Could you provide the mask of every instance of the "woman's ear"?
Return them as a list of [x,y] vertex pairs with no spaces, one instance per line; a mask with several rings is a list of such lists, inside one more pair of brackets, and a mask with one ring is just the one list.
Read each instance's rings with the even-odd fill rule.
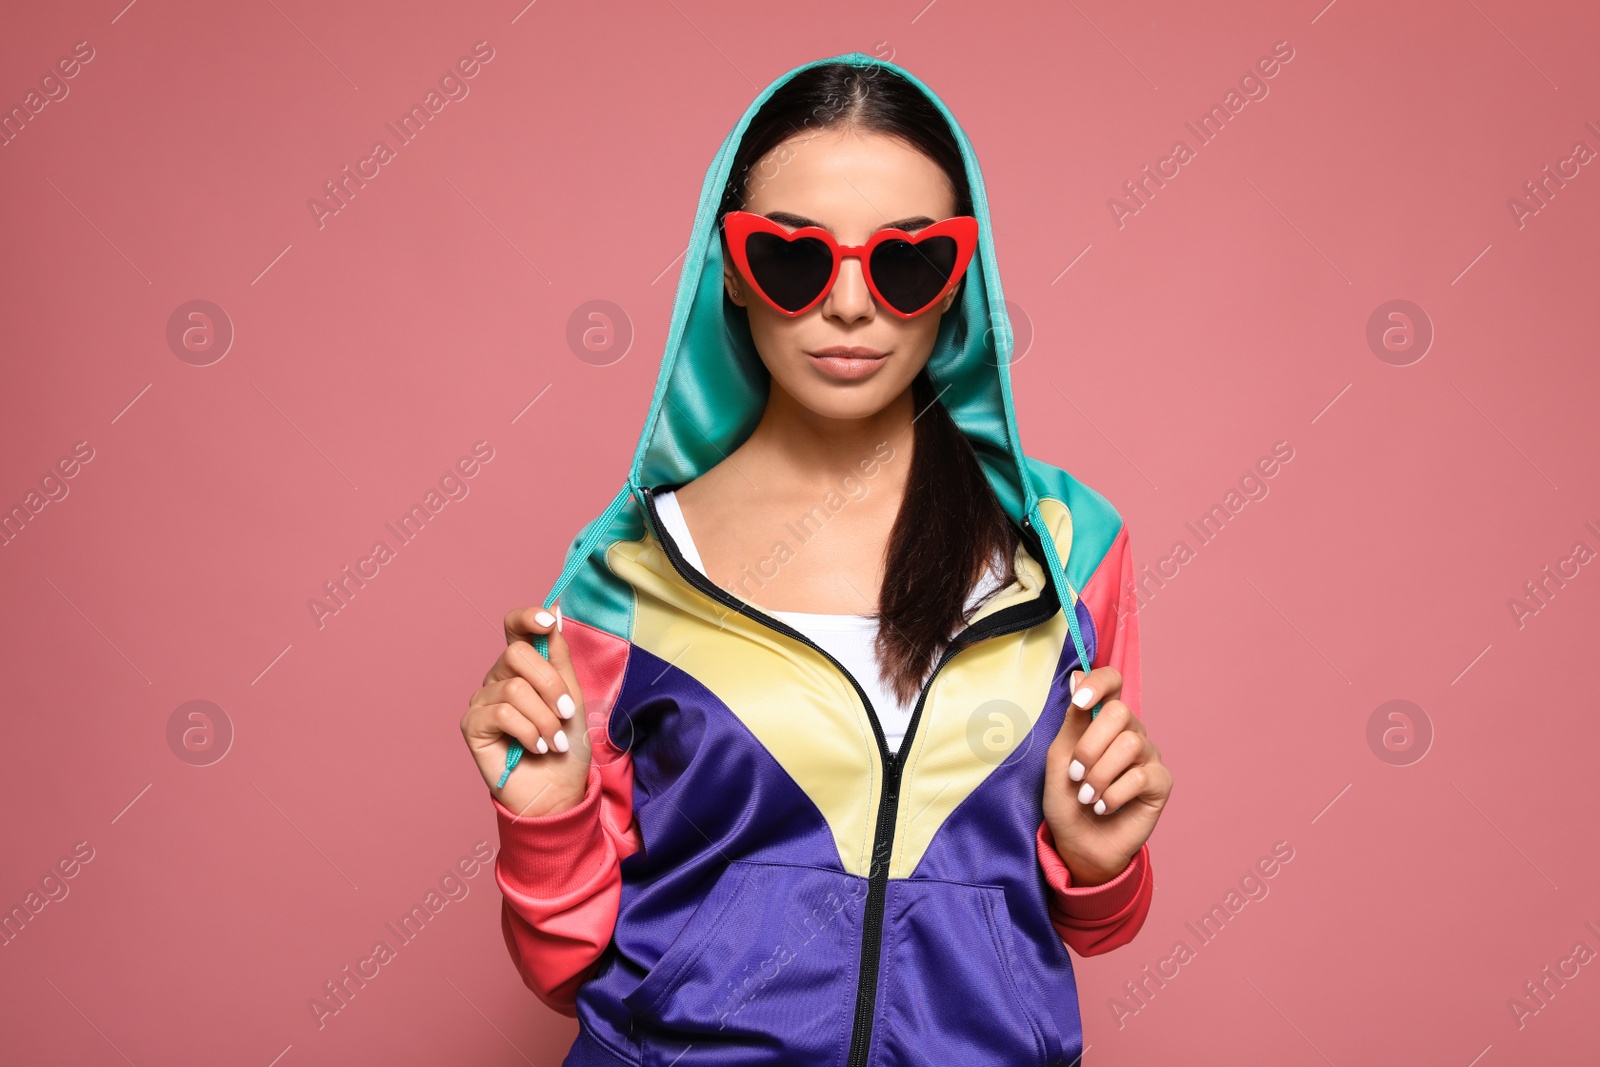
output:
[[721,243],[722,259],[724,266],[724,281],[725,291],[731,301],[738,306],[745,307],[747,298],[728,251],[726,235],[722,234],[718,236]]

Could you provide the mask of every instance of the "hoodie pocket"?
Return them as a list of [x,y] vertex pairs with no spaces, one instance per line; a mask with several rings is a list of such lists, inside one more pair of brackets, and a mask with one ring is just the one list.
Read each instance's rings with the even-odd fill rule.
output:
[[976,1067],[1018,1067],[1022,1065],[1065,1065],[1069,1062],[1054,1015],[1058,1005],[1046,1004],[1023,956],[1015,950],[1012,925],[1003,887],[925,879],[890,881],[884,920],[883,971],[879,988],[880,1037],[875,1042],[874,1061],[899,1064],[961,1064]]
[[820,868],[739,860],[731,862],[643,982],[622,1000],[637,1021],[634,1030],[643,1064],[680,1067],[724,1061],[736,1049],[740,1064],[789,1064],[842,1065],[848,1054],[866,889],[866,879]]

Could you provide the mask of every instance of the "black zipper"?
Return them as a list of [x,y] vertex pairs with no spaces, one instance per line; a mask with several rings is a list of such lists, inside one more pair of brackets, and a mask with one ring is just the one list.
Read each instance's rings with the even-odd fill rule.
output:
[[[687,561],[674,541],[664,532],[651,487],[641,486],[654,534],[676,571],[692,586],[717,601],[812,648],[835,666],[851,683],[865,707],[877,741],[885,773],[869,869],[855,1015],[847,1067],[864,1067],[870,1044],[878,974],[881,963],[882,921],[896,820],[903,755],[910,750],[928,692],[940,671],[958,652],[980,640],[1013,633],[1048,620],[1062,607],[1047,566],[1044,570],[1044,586],[1038,598],[997,611],[960,632],[948,644],[925,681],[897,752],[891,753],[876,712],[861,685],[840,662],[804,634],[715,585]],[[1021,525],[1023,542],[1035,559],[1044,559],[1041,541],[1025,517]]]

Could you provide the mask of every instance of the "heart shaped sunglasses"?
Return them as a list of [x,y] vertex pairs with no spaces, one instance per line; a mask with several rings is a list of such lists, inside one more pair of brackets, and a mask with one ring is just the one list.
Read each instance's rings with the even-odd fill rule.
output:
[[894,228],[879,229],[861,246],[840,245],[826,229],[808,225],[792,231],[763,215],[733,210],[724,216],[723,228],[733,263],[765,302],[787,317],[798,317],[818,305],[834,285],[845,257],[859,258],[867,286],[879,303],[901,318],[911,318],[928,310],[957,284],[974,254],[979,231],[976,217],[956,216],[934,223],[913,234]]

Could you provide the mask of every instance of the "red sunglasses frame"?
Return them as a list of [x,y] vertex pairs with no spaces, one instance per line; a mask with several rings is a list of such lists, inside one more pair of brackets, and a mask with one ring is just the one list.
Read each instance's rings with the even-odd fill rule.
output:
[[[792,231],[765,216],[743,211],[729,211],[724,218],[723,227],[731,256],[742,277],[763,301],[781,314],[792,318],[805,314],[823,301],[836,283],[844,257],[858,257],[868,287],[878,304],[902,319],[910,319],[925,312],[942,299],[959,283],[976,250],[978,234],[978,220],[972,216],[956,216],[939,221],[913,234],[894,228],[878,230],[862,245],[851,246],[839,244],[830,232],[818,226],[806,226]],[[833,262],[828,280],[816,297],[802,308],[791,311],[778,305],[760,286],[749,267],[747,248],[748,237],[755,233],[770,233],[791,241],[803,238],[817,238],[832,252]],[[871,255],[878,245],[890,240],[904,240],[913,245],[938,235],[952,238],[956,241],[957,257],[947,283],[927,304],[911,312],[903,312],[882,296],[875,283],[870,267]]]

